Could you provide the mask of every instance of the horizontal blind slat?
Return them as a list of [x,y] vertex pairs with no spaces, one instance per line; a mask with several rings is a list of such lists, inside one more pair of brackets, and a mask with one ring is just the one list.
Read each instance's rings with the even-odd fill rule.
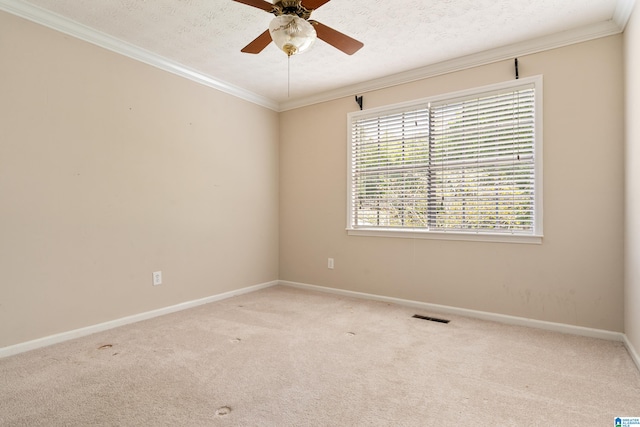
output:
[[385,115],[360,118],[352,124],[351,194],[352,193],[353,226],[398,227],[421,227],[433,230],[512,230],[530,232],[533,226],[535,180],[534,131],[534,88],[492,94],[449,102],[442,102],[405,111],[393,111]]

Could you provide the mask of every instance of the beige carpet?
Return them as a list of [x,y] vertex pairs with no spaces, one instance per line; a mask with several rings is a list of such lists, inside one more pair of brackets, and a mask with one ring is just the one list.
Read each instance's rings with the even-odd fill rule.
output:
[[379,426],[612,426],[615,416],[640,416],[640,375],[622,344],[453,316],[449,325],[414,319],[415,309],[318,293],[278,286],[0,360],[0,426],[13,426]]

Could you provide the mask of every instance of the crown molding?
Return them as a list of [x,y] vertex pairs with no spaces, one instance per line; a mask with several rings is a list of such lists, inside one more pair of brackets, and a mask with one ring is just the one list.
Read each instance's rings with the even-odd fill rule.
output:
[[616,6],[612,20],[620,28],[622,33],[624,31],[634,9],[635,5],[635,0],[617,0]]
[[[391,87],[432,77],[506,60],[511,60],[516,57],[532,54],[565,46],[621,33],[622,29],[616,22],[610,20],[526,41],[456,58],[400,73],[340,88],[308,97],[290,100],[280,104],[280,112],[346,97]],[[633,8],[625,9],[626,18],[621,15],[621,19],[628,19]],[[634,0],[619,0],[619,3],[625,3]]]
[[427,78],[497,62],[608,36],[622,33],[635,7],[635,0],[617,0],[615,11],[611,20],[570,30],[539,38],[445,61],[400,73],[346,86],[307,97],[289,100],[281,103],[207,75],[176,62],[118,39],[36,6],[17,0],[0,0],[0,9],[12,14],[136,60],[275,111],[280,112],[399,85]]
[[277,111],[279,107],[278,103],[272,100],[228,83],[204,74],[179,63],[103,33],[62,16],[33,5],[17,0],[0,0],[0,10],[4,11],[79,39],[133,59],[204,85],[264,107]]

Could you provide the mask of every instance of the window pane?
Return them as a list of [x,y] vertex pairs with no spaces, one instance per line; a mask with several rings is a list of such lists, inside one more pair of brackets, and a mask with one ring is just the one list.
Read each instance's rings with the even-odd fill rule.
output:
[[534,115],[533,88],[515,91],[435,106],[431,110],[431,152],[433,164],[430,185],[430,202],[432,210],[429,225],[431,230],[490,231],[494,232],[509,231],[534,232],[534,178],[535,168],[533,152],[534,144]]
[[536,225],[535,83],[526,84],[452,100],[440,100],[431,104],[424,102],[380,112],[360,112],[351,119],[350,174],[350,229],[414,229],[426,231],[446,231],[527,234],[534,234]]
[[427,193],[424,177],[428,170],[429,154],[428,150],[429,112],[425,106],[417,109],[383,116],[359,120],[353,124],[352,146],[353,220],[355,226],[404,227],[426,227]]

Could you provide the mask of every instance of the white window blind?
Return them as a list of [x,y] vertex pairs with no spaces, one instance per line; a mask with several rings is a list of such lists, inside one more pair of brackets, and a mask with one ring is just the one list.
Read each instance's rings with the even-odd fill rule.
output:
[[350,118],[351,143],[350,148],[349,229],[402,230],[436,232],[541,235],[538,207],[539,175],[536,159],[536,82],[513,84],[506,87],[435,100],[426,100],[389,109],[355,113]]
[[396,112],[378,117],[365,118],[354,123],[353,132],[353,171],[354,215],[353,226],[404,227],[426,226],[427,189],[425,185],[429,170],[429,110],[426,105],[407,111]]

